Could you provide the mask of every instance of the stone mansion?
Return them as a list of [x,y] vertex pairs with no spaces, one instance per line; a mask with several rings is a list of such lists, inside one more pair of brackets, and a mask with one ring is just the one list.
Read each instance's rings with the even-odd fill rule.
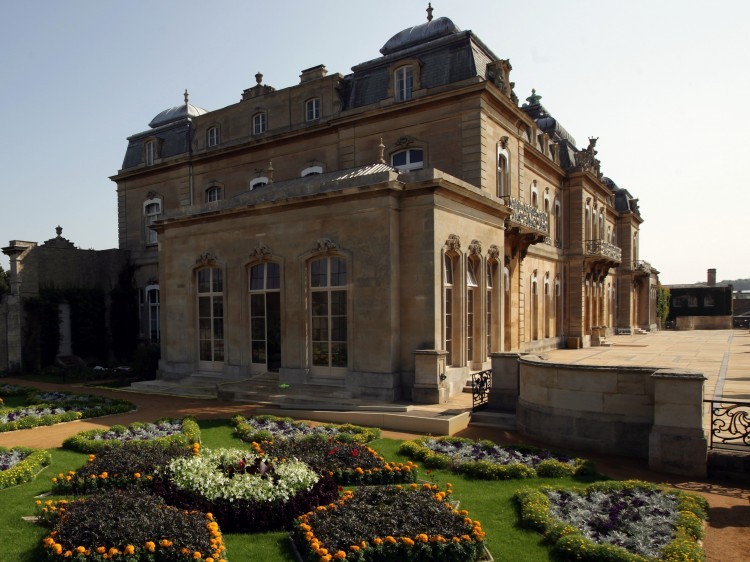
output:
[[270,372],[280,383],[336,386],[354,396],[432,402],[461,391],[469,372],[490,368],[491,353],[595,345],[607,334],[655,328],[657,271],[639,257],[639,226],[642,220],[635,197],[601,173],[593,137],[582,147],[544,107],[536,91],[519,104],[508,60],[497,57],[482,40],[445,17],[431,18],[395,34],[383,46],[378,57],[354,66],[349,74],[330,73],[323,64],[302,71],[298,84],[278,90],[264,83],[260,72],[234,105],[208,112],[191,103],[186,92],[183,104],[158,113],[145,131],[130,136],[122,167],[111,179],[117,184],[119,247],[129,253],[141,295],[143,337],[161,345],[160,377],[174,379],[200,373],[242,380]]

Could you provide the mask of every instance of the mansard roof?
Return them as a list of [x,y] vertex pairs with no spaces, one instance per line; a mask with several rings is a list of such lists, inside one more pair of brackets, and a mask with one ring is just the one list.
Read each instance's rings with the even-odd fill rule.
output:
[[195,117],[207,113],[208,111],[189,103],[185,103],[178,106],[166,109],[154,117],[149,124],[149,127],[156,128],[190,117]]
[[422,24],[405,29],[391,37],[379,51],[384,55],[388,55],[402,50],[420,43],[424,43],[444,36],[456,34],[461,31],[448,17],[440,17]]

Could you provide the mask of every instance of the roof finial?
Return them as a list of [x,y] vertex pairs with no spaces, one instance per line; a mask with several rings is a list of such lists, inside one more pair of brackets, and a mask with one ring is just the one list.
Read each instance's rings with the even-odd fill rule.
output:
[[525,99],[532,105],[540,104],[539,103],[539,102],[542,98],[542,96],[536,94],[536,90],[532,87],[532,95]]
[[56,230],[57,236],[60,237],[62,233],[63,229],[62,227],[58,225],[55,230]]
[[269,161],[269,164],[266,173],[268,179],[268,183],[273,183],[274,175],[274,170],[273,166],[272,161]]
[[259,85],[261,85],[263,78],[263,74],[259,72],[255,74],[256,83]]
[[427,20],[428,22],[432,21],[433,17],[432,13],[433,11],[433,9],[431,5],[431,2],[428,2],[428,8],[426,9],[427,13]]
[[381,164],[385,164],[384,153],[385,145],[383,144],[382,137],[381,137],[379,146],[378,147],[378,163]]
[[188,105],[189,95],[188,91],[189,90],[185,89],[184,94],[184,101],[185,105]]

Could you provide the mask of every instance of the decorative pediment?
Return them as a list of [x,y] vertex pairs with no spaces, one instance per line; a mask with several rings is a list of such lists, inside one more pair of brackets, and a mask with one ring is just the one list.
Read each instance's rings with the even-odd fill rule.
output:
[[475,239],[473,240],[472,240],[468,247],[468,250],[470,254],[475,255],[481,255],[482,250],[482,246],[481,242]]
[[208,251],[199,255],[195,262],[196,264],[209,265],[216,263],[217,257],[212,252]]
[[313,252],[320,253],[327,253],[338,249],[338,245],[330,239],[326,238],[319,238],[316,242],[312,248]]
[[459,251],[461,246],[460,241],[460,237],[455,234],[450,234],[447,239],[445,243],[445,249],[449,251]]
[[265,243],[259,242],[253,250],[249,254],[251,260],[268,260],[272,255],[272,251]]

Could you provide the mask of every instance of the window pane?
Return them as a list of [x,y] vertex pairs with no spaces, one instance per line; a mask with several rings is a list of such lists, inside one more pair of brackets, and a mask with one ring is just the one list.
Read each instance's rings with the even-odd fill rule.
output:
[[213,360],[219,362],[224,361],[224,341],[218,339],[214,341],[214,356]]
[[212,361],[212,349],[210,340],[200,340],[200,361]]
[[341,286],[346,284],[346,260],[339,258],[330,258],[331,268],[331,286]]
[[265,264],[259,264],[251,267],[250,278],[250,290],[263,290],[264,286],[263,287],[265,268]]
[[213,274],[212,285],[212,292],[223,292],[223,271],[218,268],[212,268],[211,270]]
[[347,343],[331,343],[331,366],[336,367],[347,367]]
[[412,149],[408,151],[409,157],[409,163],[414,164],[414,163],[423,162],[423,149]]
[[251,316],[265,316],[265,294],[254,294],[250,296],[251,312]]
[[346,316],[347,312],[346,291],[331,291],[331,315],[336,316]]
[[312,316],[328,316],[328,292],[313,292],[311,296],[312,310]]
[[347,342],[347,317],[333,317],[331,320],[332,327],[331,334],[331,341],[338,342]]
[[328,343],[313,343],[312,348],[312,360],[314,366],[328,366]]
[[215,338],[219,338],[223,339],[224,334],[223,331],[223,318],[216,318],[213,320],[214,336]]
[[445,282],[448,286],[453,284],[453,263],[451,257],[447,255],[444,255],[444,260]]
[[279,264],[275,263],[268,263],[267,266],[267,278],[266,289],[280,289],[280,269]]
[[213,316],[219,318],[223,317],[223,297],[219,296],[217,297],[213,297]]
[[210,271],[212,270],[206,268],[198,271],[198,293],[205,293],[210,292]]
[[199,321],[199,339],[204,340],[211,340],[211,322],[210,318],[200,318]]
[[312,320],[312,341],[317,342],[328,342],[328,317],[313,317]]
[[311,287],[323,287],[328,285],[327,269],[328,261],[327,259],[320,259],[311,263]]
[[210,318],[211,314],[211,297],[199,297],[199,318]]
[[397,153],[392,156],[392,166],[397,167],[406,165],[407,161],[407,154],[406,150],[401,152]]
[[252,363],[266,363],[266,349],[265,340],[261,341],[252,341]]
[[259,317],[253,317],[251,320],[251,329],[252,339],[260,341],[261,340],[265,341],[265,319],[264,315]]

